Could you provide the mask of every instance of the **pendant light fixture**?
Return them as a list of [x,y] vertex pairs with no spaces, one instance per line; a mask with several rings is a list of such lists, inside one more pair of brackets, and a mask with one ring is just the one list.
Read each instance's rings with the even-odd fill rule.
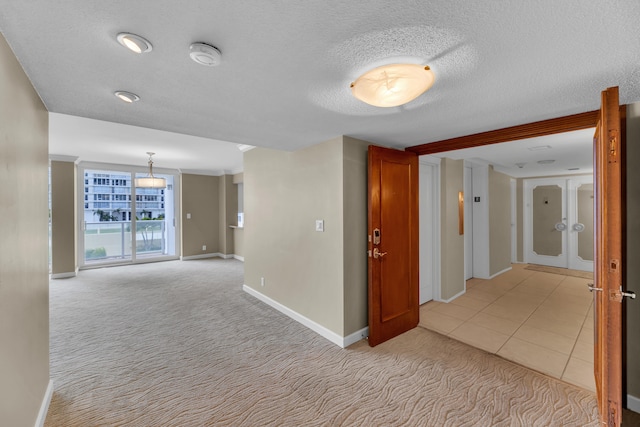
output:
[[147,177],[139,178],[135,178],[135,186],[138,188],[166,188],[166,178],[158,178],[153,175],[153,163],[152,156],[156,153],[150,152],[146,152],[149,156],[148,164],[149,166],[149,172]]
[[429,66],[425,66],[418,64],[390,64],[373,69],[363,74],[351,84],[352,94],[358,99],[370,105],[381,107],[394,107],[408,103],[424,93],[434,84],[435,77]]

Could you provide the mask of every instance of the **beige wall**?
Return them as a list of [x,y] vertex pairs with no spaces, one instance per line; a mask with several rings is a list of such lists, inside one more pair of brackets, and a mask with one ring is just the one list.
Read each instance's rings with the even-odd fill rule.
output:
[[238,197],[237,188],[233,181],[234,177],[230,174],[219,177],[219,240],[219,252],[226,255],[234,254],[234,231],[228,226],[233,225],[237,225],[237,219]]
[[441,163],[441,281],[441,298],[446,301],[465,290],[464,269],[464,236],[459,234],[458,192],[463,191],[463,177],[464,165],[463,160],[454,160],[445,157]]
[[51,176],[52,254],[52,263],[51,272],[53,276],[60,275],[75,274],[77,263],[76,241],[77,237],[76,216],[76,166],[74,162],[66,161],[51,161]]
[[524,220],[524,215],[523,200],[524,196],[523,187],[523,179],[516,179],[516,218],[517,240],[516,244],[517,248],[517,262],[524,262],[524,228],[523,224]]
[[234,251],[234,255],[244,258],[244,228],[237,228],[233,229]]
[[[182,225],[181,252],[183,257],[219,253],[220,231],[219,185],[220,177],[203,175],[183,174],[181,181],[181,213]],[[202,250],[202,245],[206,245],[207,250]],[[191,214],[191,218],[187,220],[187,214]]]
[[367,326],[368,322],[368,293],[367,282],[368,278],[367,239],[367,188],[368,184],[367,171],[367,152],[368,142],[344,136],[344,161],[343,165],[344,181],[344,263],[344,302],[345,336],[353,333]]
[[488,175],[489,213],[489,243],[490,267],[489,274],[492,276],[502,271],[511,267],[511,185],[509,176],[495,171],[490,166]]
[[[366,299],[361,299],[366,293],[366,249],[358,239],[366,240],[366,198],[366,143],[348,138],[339,137],[292,153],[260,148],[247,151],[244,156],[245,258],[245,284],[335,333],[343,337],[366,326]],[[315,220],[324,220],[324,232],[315,232]],[[265,287],[261,286],[261,278],[265,279]]]
[[[627,159],[626,194],[626,281],[627,288],[640,294],[640,256],[640,195],[640,172],[637,166],[640,162],[640,102],[627,106],[627,129],[626,152]],[[640,344],[640,299],[631,300],[625,297],[624,307],[626,311],[626,393],[640,399]]]
[[14,427],[31,426],[35,424],[49,381],[48,238],[48,113],[3,37],[0,34],[0,183],[0,282],[0,424]]

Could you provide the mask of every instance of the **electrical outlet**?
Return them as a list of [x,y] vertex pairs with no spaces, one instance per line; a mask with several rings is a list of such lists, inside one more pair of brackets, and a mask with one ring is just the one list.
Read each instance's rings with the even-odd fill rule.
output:
[[206,251],[207,247],[206,245],[203,245],[202,248],[203,251]]
[[264,287],[265,285],[265,281],[264,277],[261,277],[261,286]]
[[324,221],[322,220],[316,220],[315,223],[315,231],[319,232],[323,232],[324,230]]

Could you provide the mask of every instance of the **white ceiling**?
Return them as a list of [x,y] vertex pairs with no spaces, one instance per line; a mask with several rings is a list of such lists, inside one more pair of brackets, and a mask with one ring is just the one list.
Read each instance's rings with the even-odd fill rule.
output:
[[[563,1],[444,0],[395,2],[386,0],[312,0],[296,2],[289,0],[189,0],[86,1],[0,0],[0,28],[50,112],[194,136],[202,139],[167,138],[166,146],[154,145],[153,133],[146,134],[144,141],[120,141],[118,135],[138,134],[130,128],[107,135],[114,159],[131,149],[131,164],[145,164],[145,151],[157,151],[156,166],[169,167],[168,158],[184,160],[180,167],[188,170],[229,171],[235,166],[213,163],[216,155],[203,154],[205,146],[216,146],[221,141],[290,150],[305,147],[343,134],[399,148],[520,124],[598,109],[601,89],[619,85],[622,103],[640,102],[640,4],[637,0]],[[403,107],[384,109],[366,105],[352,97],[348,85],[362,72],[380,64],[404,60],[430,65],[437,77],[432,90]],[[75,132],[67,133],[64,145],[59,137],[52,140],[50,153],[83,152],[83,160],[99,161],[107,156],[96,132],[109,126],[99,125],[85,138],[74,138]],[[197,41],[213,44],[222,51],[222,63],[216,67],[204,67],[189,60],[188,45]],[[150,40],[154,50],[141,56],[131,53],[117,43],[115,35],[123,30],[139,34]],[[128,106],[112,96],[117,89],[137,93],[142,100]]]
[[[493,166],[495,170],[516,178],[536,177],[571,174],[593,174],[593,138],[595,129],[588,129],[509,142],[440,153],[434,156],[439,157],[448,157],[456,160],[463,159],[478,164],[488,164]],[[547,163],[550,159],[553,163]]]

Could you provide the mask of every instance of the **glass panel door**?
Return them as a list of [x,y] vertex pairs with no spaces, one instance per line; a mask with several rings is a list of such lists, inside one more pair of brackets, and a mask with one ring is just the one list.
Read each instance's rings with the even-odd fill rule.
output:
[[[155,174],[154,176],[166,179],[167,187],[162,189],[152,188],[135,188],[136,221],[135,250],[135,258],[152,258],[160,256],[175,255],[176,251],[175,239],[174,196],[174,175]],[[148,175],[139,172],[135,178],[141,178]]]
[[90,163],[87,168],[81,167],[82,181],[80,200],[82,200],[80,212],[83,222],[81,241],[82,250],[80,255],[83,266],[105,264],[144,262],[159,258],[175,258],[177,251],[176,238],[175,195],[178,176],[170,173],[154,175],[166,179],[167,187],[162,189],[142,188],[135,188],[134,177],[146,177],[146,172],[135,173],[126,167],[114,165],[109,169],[92,168]]
[[127,172],[107,170],[85,169],[84,174],[83,216],[84,224],[84,264],[90,264],[128,260],[132,260],[131,242],[131,174]]

